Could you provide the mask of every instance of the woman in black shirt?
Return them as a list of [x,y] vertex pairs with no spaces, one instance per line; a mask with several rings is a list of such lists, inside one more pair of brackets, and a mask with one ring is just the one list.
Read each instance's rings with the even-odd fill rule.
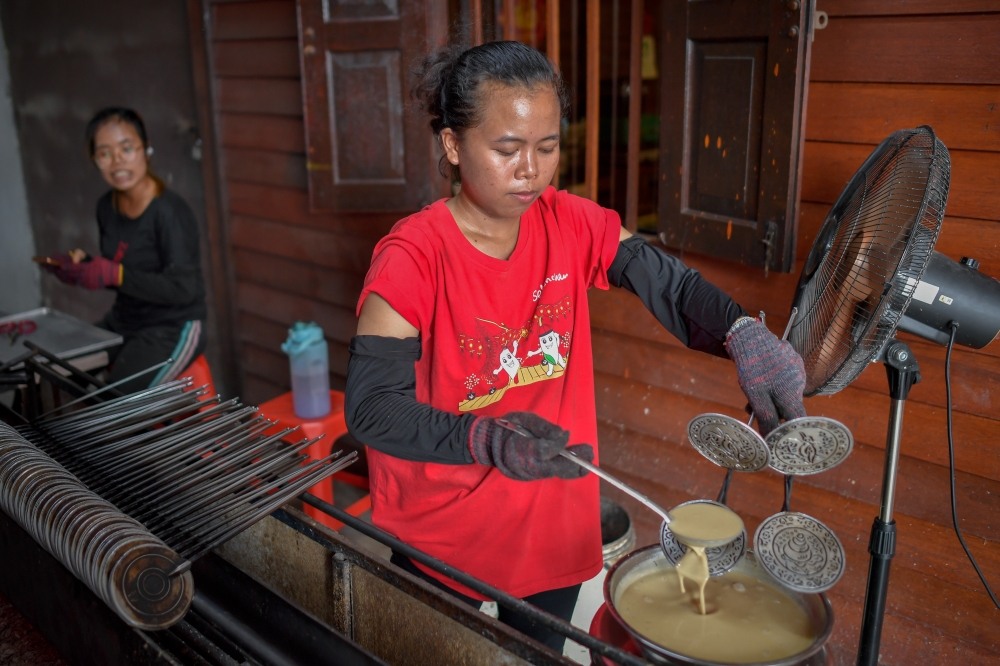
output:
[[172,357],[173,362],[152,375],[143,376],[123,385],[123,390],[131,392],[174,379],[204,350],[205,290],[200,264],[198,227],[193,212],[182,198],[168,189],[149,169],[150,148],[143,122],[135,110],[109,107],[96,114],[85,129],[89,153],[104,179],[113,188],[99,199],[96,212],[100,236],[100,256],[91,256],[79,249],[54,258],[62,264],[54,272],[63,281],[93,290],[111,288],[118,292],[114,306],[97,325],[122,335],[125,343],[112,354],[110,381],[116,381]]

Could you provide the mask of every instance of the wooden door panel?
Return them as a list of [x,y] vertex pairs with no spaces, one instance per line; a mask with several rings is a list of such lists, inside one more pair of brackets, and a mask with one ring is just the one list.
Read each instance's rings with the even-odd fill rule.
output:
[[729,43],[695,42],[691,82],[693,106],[691,112],[692,129],[688,137],[692,174],[686,209],[742,220],[753,219],[756,209],[759,174],[760,131],[763,108],[763,70],[766,64],[766,43],[759,41]]
[[300,44],[303,77],[302,84],[311,211],[414,211],[430,202],[436,194],[432,181],[434,175],[433,142],[420,110],[405,103],[406,75],[445,31],[422,0],[298,0]]
[[663,6],[661,153],[659,212],[661,238],[668,246],[782,271],[791,270],[794,264],[794,239],[806,88],[808,80],[809,32],[813,2],[778,0],[667,0]]
[[400,82],[400,52],[388,51],[359,51],[343,53],[328,53],[327,69],[329,96],[332,101],[330,125],[335,133],[332,148],[333,177],[335,185],[350,184],[405,184],[403,129],[403,103]]

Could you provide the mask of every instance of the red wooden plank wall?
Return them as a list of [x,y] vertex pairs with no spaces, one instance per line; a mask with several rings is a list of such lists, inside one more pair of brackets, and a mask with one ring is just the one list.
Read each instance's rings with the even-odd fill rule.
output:
[[[1000,30],[1000,4],[973,0],[945,3],[918,0],[819,0],[819,8],[830,14],[829,28],[816,34],[813,50],[798,252],[800,266],[835,196],[876,144],[896,129],[929,123],[952,152],[953,170],[947,217],[937,249],[952,257],[975,256],[989,275],[1000,276]],[[913,389],[905,417],[897,503],[898,554],[894,562],[881,652],[885,664],[1000,664],[1000,614],[988,599],[951,530],[948,484],[943,348],[907,337],[922,366],[923,382]],[[602,464],[668,507],[695,497],[715,497],[725,475],[686,444],[685,425],[691,417],[709,411],[744,417],[744,400],[731,362],[688,351],[667,335],[635,299],[625,292],[591,292]],[[854,664],[868,566],[867,541],[880,490],[889,403],[884,369],[876,363],[839,395],[806,400],[809,413],[835,417],[850,426],[858,443],[852,456],[837,470],[796,481],[792,508],[817,517],[836,530],[847,551],[848,573],[830,593],[837,619],[832,644],[836,664]],[[966,539],[995,588],[1000,588],[1000,401],[1000,343],[979,351],[955,351],[952,368],[959,512]],[[784,327],[798,275],[776,275],[690,255],[684,259],[731,294],[750,311],[766,310],[770,328],[779,333]],[[761,520],[781,509],[782,483],[778,474],[760,473],[735,477],[728,497],[752,534]],[[655,542],[658,523],[650,513],[608,487],[607,494],[619,497],[638,521],[640,544]]]
[[296,320],[315,321],[324,328],[329,344],[332,388],[343,388],[348,358],[347,345],[355,330],[354,308],[375,243],[395,223],[398,215],[338,215],[309,213],[308,204],[295,1],[291,0],[265,0],[210,3],[211,54],[225,191],[238,315],[235,344],[239,351],[244,380],[241,397],[255,405],[289,389],[288,359],[279,351],[289,325]]
[[[349,341],[355,326],[353,307],[375,243],[395,222],[396,215],[329,215],[308,213],[294,1],[286,0],[220,2],[210,5],[214,77],[238,314],[237,339],[244,376],[243,398],[256,404],[288,389],[287,361],[277,348],[295,319],[316,320],[330,341],[332,386],[343,386]],[[1000,277],[1000,12],[995,0],[958,0],[944,5],[928,0],[818,0],[832,18],[814,42],[799,247],[801,261],[833,199],[873,146],[895,129],[930,123],[951,150],[953,165],[951,194],[939,249],[955,259],[967,253],[981,260],[984,272]],[[594,291],[592,301],[602,458],[605,465],[664,505],[717,494],[723,474],[687,445],[683,427],[692,416],[711,411],[741,416],[744,402],[731,362],[686,351],[628,293]],[[1000,613],[993,608],[950,531],[942,348],[908,338],[922,364],[924,381],[914,389],[906,412],[898,498],[899,553],[894,563],[882,652],[886,664],[1000,664]],[[797,481],[792,508],[814,515],[836,530],[848,552],[848,573],[830,595],[838,617],[832,642],[836,664],[853,663],[868,562],[866,546],[880,485],[888,406],[883,368],[874,366],[843,393],[806,402],[810,413],[837,417],[853,429],[857,442],[853,456],[837,470]],[[986,574],[1000,587],[1000,417],[1000,345],[977,352],[957,351],[953,363],[959,503],[963,529]],[[772,330],[782,330],[797,277],[753,270],[692,256],[685,258],[752,312],[767,310]],[[781,509],[781,479],[773,473],[736,476],[729,497],[752,534],[760,520]],[[646,510],[623,498],[638,524],[640,545],[654,542],[657,526]]]

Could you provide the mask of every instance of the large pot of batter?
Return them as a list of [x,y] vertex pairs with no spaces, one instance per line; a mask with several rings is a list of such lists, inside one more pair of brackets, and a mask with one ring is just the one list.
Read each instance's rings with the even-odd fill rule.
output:
[[705,594],[709,614],[700,616],[690,594],[681,594],[677,574],[658,544],[635,551],[621,560],[609,571],[605,581],[604,594],[609,612],[628,632],[649,660],[658,664],[712,666],[735,664],[751,664],[755,666],[822,666],[827,660],[825,645],[833,629],[833,609],[825,595],[797,593],[782,587],[761,567],[750,551],[730,572],[709,581]]

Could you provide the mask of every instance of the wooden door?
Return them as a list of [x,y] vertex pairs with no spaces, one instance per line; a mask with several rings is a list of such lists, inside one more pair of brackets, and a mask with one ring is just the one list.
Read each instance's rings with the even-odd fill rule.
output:
[[421,0],[373,0],[365,3],[349,0],[298,0],[299,39],[306,134],[310,208],[315,211],[413,211],[430,202],[444,179],[437,175],[434,144],[423,113],[407,100],[408,71],[446,36],[447,9]]
[[800,165],[802,153],[813,0],[667,0],[662,7],[661,147],[659,221],[662,241],[671,247],[786,272],[793,269]]

